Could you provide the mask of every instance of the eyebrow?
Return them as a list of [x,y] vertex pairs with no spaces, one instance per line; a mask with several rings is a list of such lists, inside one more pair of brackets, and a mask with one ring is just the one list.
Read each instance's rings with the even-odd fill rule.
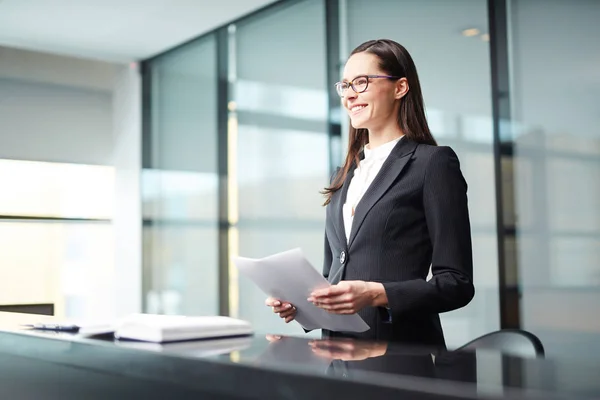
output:
[[353,78],[349,80],[345,78],[342,79],[342,82],[348,82],[353,80],[357,78],[358,77],[362,77],[370,75],[371,74],[364,73],[363,74],[359,74],[357,75]]

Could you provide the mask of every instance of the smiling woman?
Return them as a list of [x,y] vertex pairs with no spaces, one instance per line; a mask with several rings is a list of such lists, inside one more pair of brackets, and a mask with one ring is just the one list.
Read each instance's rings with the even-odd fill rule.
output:
[[[469,303],[474,296],[471,236],[466,194],[467,186],[462,174],[456,154],[448,147],[438,147],[428,128],[417,70],[411,56],[403,46],[391,40],[372,40],[362,44],[353,51],[345,65],[343,78],[335,87],[350,118],[349,144],[345,162],[335,175],[330,186],[324,189],[326,211],[324,275],[332,285],[314,292],[308,297],[315,305],[331,313],[342,314],[358,313],[371,328],[365,333],[333,332],[324,330],[324,336],[354,337],[440,346],[446,346],[438,313],[459,309]],[[268,299],[267,303],[288,322],[295,317],[295,307],[275,299]],[[426,281],[430,266],[433,277]]]

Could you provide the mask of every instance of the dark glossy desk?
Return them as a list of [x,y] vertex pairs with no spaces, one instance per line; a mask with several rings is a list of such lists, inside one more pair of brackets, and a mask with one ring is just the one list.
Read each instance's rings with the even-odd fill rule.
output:
[[74,335],[26,331],[18,325],[40,317],[0,313],[0,397],[22,399],[134,399],[186,399],[191,398],[240,399],[389,399],[393,398],[410,399],[508,398],[517,399],[587,399],[600,398],[600,369],[594,359],[584,360],[528,360],[505,356],[492,352],[443,352],[431,349],[346,341],[327,342],[294,337],[266,338],[264,334],[251,337],[160,345],[114,341],[108,338],[84,338]]

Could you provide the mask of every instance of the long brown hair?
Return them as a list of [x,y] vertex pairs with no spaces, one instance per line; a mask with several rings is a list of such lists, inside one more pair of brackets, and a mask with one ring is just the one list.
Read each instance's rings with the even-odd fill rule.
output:
[[[406,95],[401,100],[398,116],[398,124],[404,135],[409,139],[418,143],[433,145],[437,144],[431,133],[426,119],[422,94],[416,67],[408,51],[401,45],[394,41],[385,39],[367,41],[355,48],[350,55],[365,52],[373,54],[379,58],[380,62],[379,66],[384,73],[393,76],[406,77],[409,89]],[[327,187],[321,192],[326,198],[324,205],[328,205],[334,192],[341,188],[352,165],[358,165],[360,152],[368,142],[368,129],[355,129],[350,124],[348,149],[344,165],[339,171],[331,186]]]

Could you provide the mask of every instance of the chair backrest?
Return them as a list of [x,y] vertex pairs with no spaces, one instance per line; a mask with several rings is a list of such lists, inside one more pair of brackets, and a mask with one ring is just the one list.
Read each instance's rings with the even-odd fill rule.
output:
[[492,349],[510,355],[528,358],[540,358],[545,356],[544,348],[538,337],[527,331],[511,329],[506,329],[497,331],[481,336],[462,346],[458,350]]

